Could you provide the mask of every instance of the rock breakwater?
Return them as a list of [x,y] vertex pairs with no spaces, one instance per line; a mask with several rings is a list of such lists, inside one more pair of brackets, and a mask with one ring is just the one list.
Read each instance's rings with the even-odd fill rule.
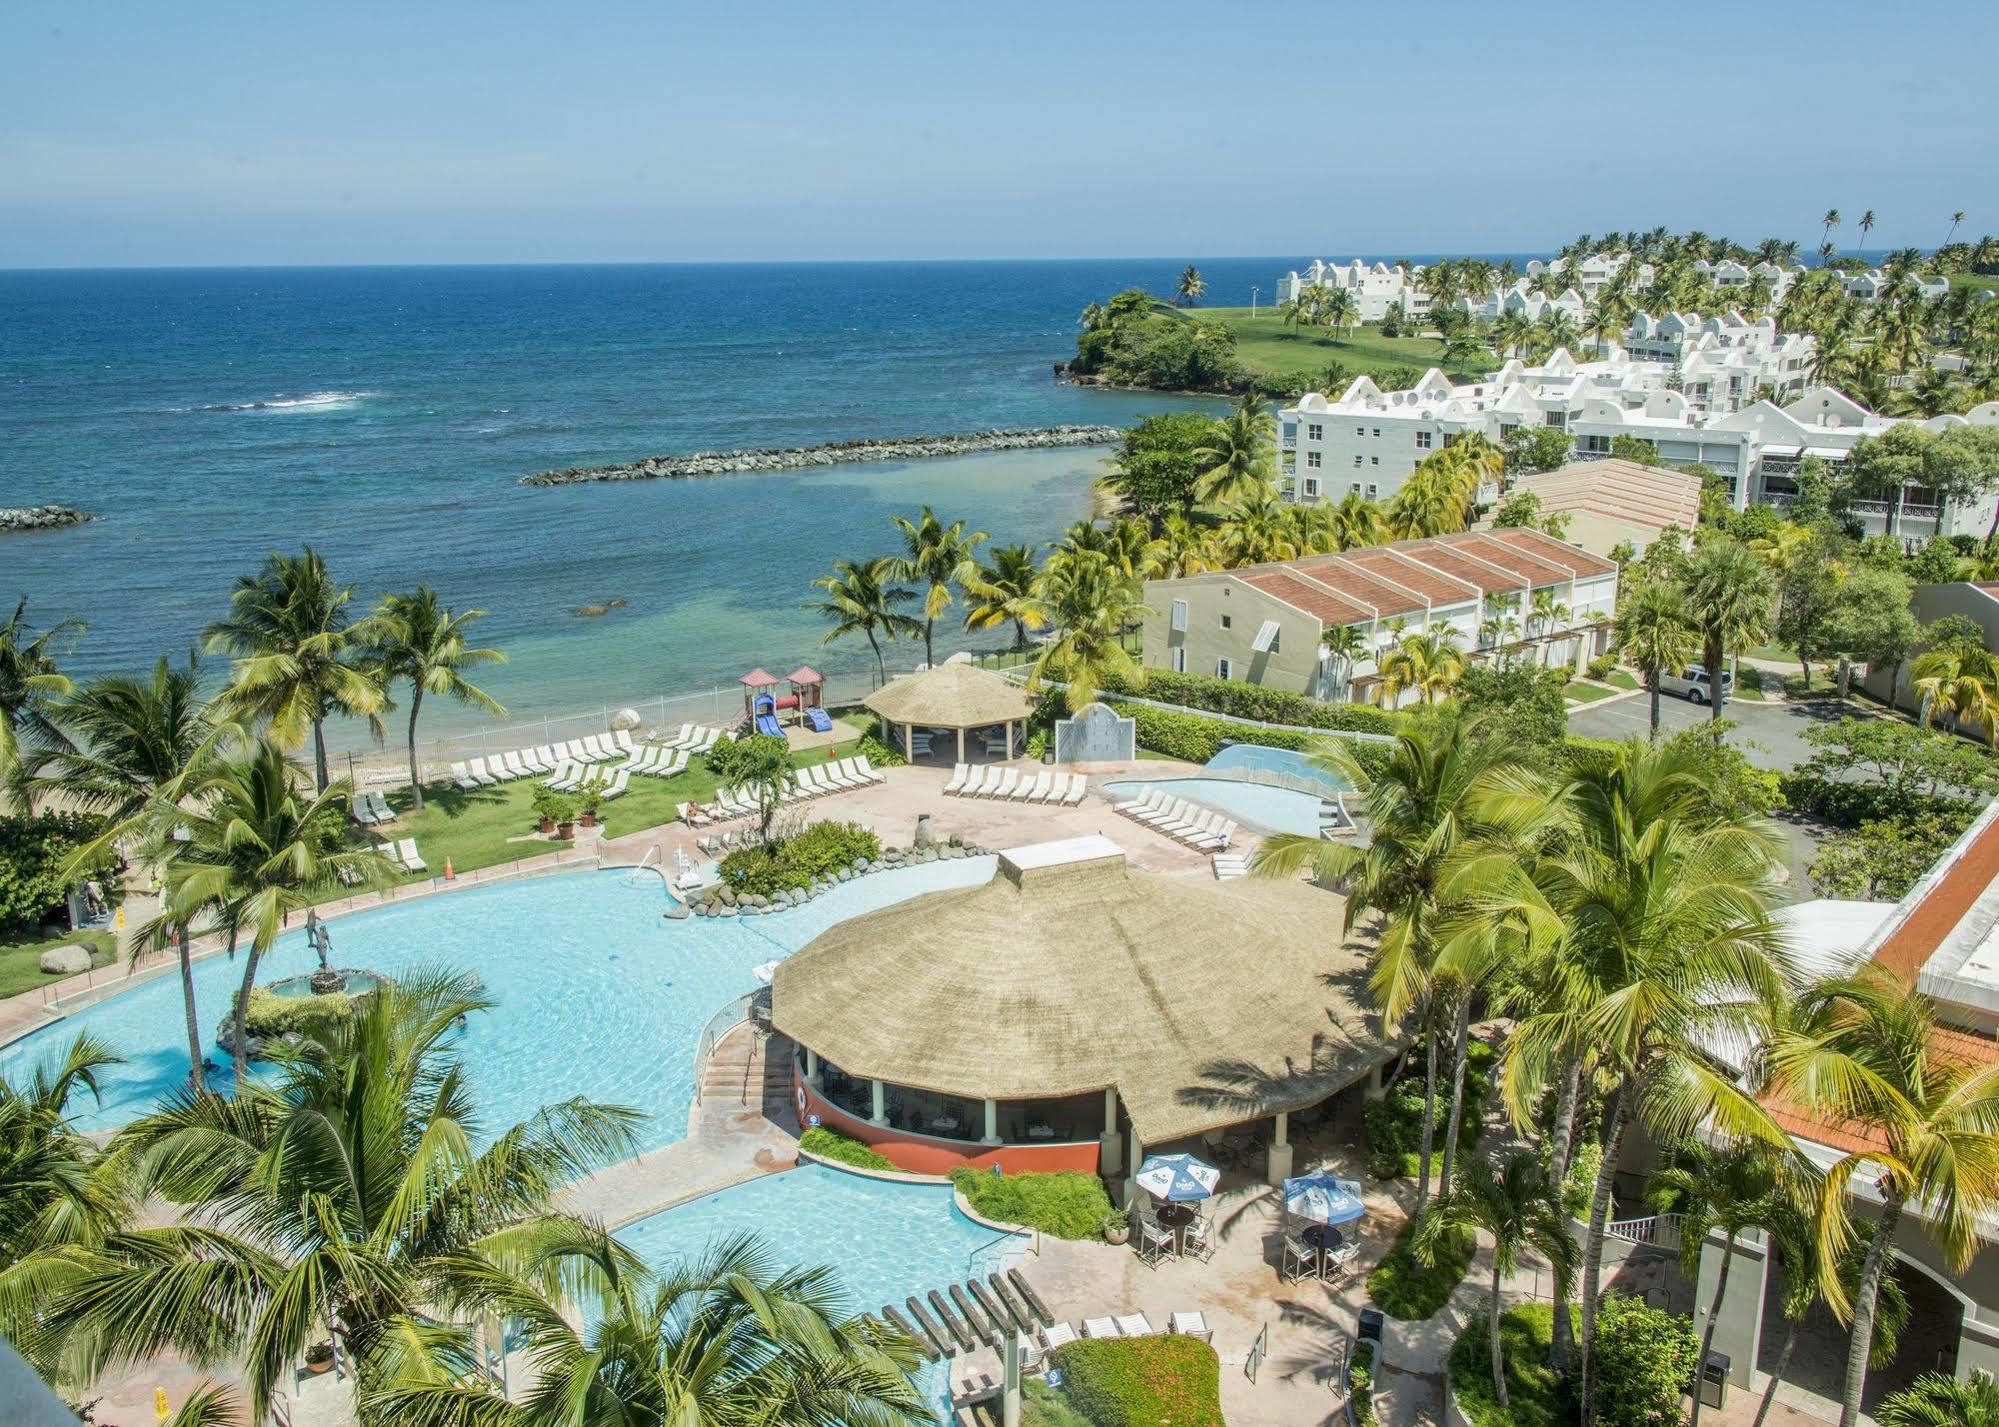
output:
[[59,505],[43,505],[31,507],[0,508],[0,532],[10,532],[55,529],[78,525],[97,518],[86,512]]
[[522,485],[555,486],[592,482],[689,478],[798,470],[843,464],[934,458],[996,451],[1044,449],[1113,444],[1122,438],[1123,429],[1113,426],[1064,425],[1049,427],[910,437],[852,440],[798,448],[767,448],[696,452],[688,455],[651,457],[625,464],[547,471],[520,478]]

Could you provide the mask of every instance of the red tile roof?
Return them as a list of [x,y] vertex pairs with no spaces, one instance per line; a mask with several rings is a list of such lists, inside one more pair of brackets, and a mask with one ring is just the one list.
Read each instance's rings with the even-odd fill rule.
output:
[[1280,566],[1239,570],[1235,572],[1244,583],[1271,595],[1329,626],[1337,626],[1369,620],[1372,616],[1371,609],[1318,583],[1303,578]]

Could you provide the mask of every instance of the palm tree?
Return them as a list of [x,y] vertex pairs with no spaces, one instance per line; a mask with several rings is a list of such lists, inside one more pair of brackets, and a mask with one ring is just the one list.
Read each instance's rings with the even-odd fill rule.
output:
[[889,566],[894,579],[920,582],[924,586],[922,623],[926,664],[934,665],[934,623],[953,602],[953,588],[962,587],[976,575],[975,549],[988,538],[983,531],[967,532],[963,519],[944,526],[926,504],[915,522],[899,515],[892,520],[904,543],[904,552]]
[[1458,634],[1453,626],[1444,625],[1429,633],[1420,632],[1403,635],[1379,660],[1384,705],[1392,707],[1403,690],[1415,689],[1424,705],[1432,705],[1445,695],[1463,674],[1465,661],[1458,647]]
[[1219,533],[1219,544],[1227,567],[1236,568],[1245,565],[1296,558],[1300,553],[1292,509],[1267,492],[1255,492],[1232,509]]
[[1447,1240],[1476,1231],[1486,1232],[1494,1240],[1488,1326],[1494,1391],[1501,1409],[1508,1407],[1508,1392],[1501,1333],[1503,1312],[1502,1281],[1517,1268],[1521,1254],[1531,1248],[1550,1261],[1560,1295],[1566,1295],[1575,1270],[1575,1249],[1564,1225],[1558,1185],[1551,1184],[1537,1154],[1521,1147],[1496,1168],[1490,1158],[1473,1159],[1454,1188],[1442,1195],[1419,1231],[1417,1240],[1421,1254],[1431,1262]]
[[1834,979],[1806,991],[1795,1026],[1774,1036],[1768,1051],[1773,1093],[1845,1127],[1864,1146],[1843,1154],[1824,1174],[1816,1208],[1821,1265],[1837,1264],[1848,1245],[1861,1236],[1853,1224],[1847,1196],[1858,1175],[1871,1174],[1882,1205],[1871,1228],[1857,1291],[1850,1292],[1835,1276],[1821,1281],[1828,1304],[1852,1326],[1839,1427],[1852,1427],[1860,1412],[1875,1301],[1894,1234],[1908,1205],[1923,1205],[1923,1226],[1955,1274],[1966,1270],[1980,1243],[1978,1220],[1999,1209],[1999,1158],[1993,1154],[1993,1126],[1999,1123],[1999,1066],[1956,1047],[1938,1026],[1930,999],[1871,966],[1854,976]]
[[372,1399],[382,1418],[414,1427],[460,1427],[475,1422],[500,1427],[572,1427],[578,1423],[847,1423],[915,1427],[932,1417],[907,1376],[918,1362],[913,1344],[860,1318],[841,1317],[839,1287],[828,1268],[777,1269],[768,1251],[746,1234],[712,1244],[702,1257],[656,1276],[627,1270],[616,1277],[603,1315],[581,1328],[533,1288],[501,1276],[477,1287],[474,1300],[482,1311],[517,1324],[539,1376],[512,1404],[487,1378],[393,1384]]
[[[1751,1427],[1763,1427],[1777,1390],[1786,1377],[1803,1323],[1821,1298],[1821,1278],[1816,1259],[1817,1242],[1813,1225],[1805,1209],[1794,1201],[1764,1225],[1781,1271],[1783,1284],[1781,1307],[1785,1320],[1785,1334]],[[1877,1294],[1869,1365],[1876,1369],[1894,1360],[1912,1311],[1899,1281],[1892,1275],[1883,1275]],[[1865,1257],[1863,1249],[1856,1244],[1841,1259],[1837,1273],[1849,1296],[1857,1289]]]
[[1210,505],[1239,506],[1257,495],[1275,495],[1274,460],[1275,419],[1255,393],[1246,393],[1216,427],[1210,442],[1196,449],[1193,456],[1205,466],[1195,484],[1195,498]]
[[59,1061],[41,1065],[21,1084],[0,1077],[0,1330],[46,1377],[55,1376],[62,1342],[41,1319],[51,1297],[75,1278],[81,1254],[97,1249],[118,1231],[133,1205],[122,1176],[68,1120],[70,1101],[80,1091],[97,1092],[97,1072],[117,1062],[107,1047],[85,1034],[70,1043]]
[[1617,611],[1615,633],[1618,652],[1644,676],[1650,697],[1650,736],[1656,741],[1661,723],[1661,677],[1664,672],[1681,670],[1689,661],[1696,645],[1696,631],[1687,616],[1685,597],[1678,589],[1662,580],[1649,579],[1628,592]]
[[420,583],[413,592],[385,594],[365,624],[365,633],[379,677],[386,683],[406,679],[411,685],[407,730],[412,812],[420,812],[423,805],[417,755],[417,724],[425,694],[444,696],[504,718],[505,708],[463,676],[466,669],[477,665],[506,662],[502,650],[467,646],[467,627],[486,612],[480,609],[455,612],[441,604],[432,588]]
[[330,714],[367,717],[378,737],[381,731],[378,715],[387,703],[380,682],[366,660],[366,649],[346,613],[353,587],[335,587],[318,552],[307,545],[300,556],[268,555],[259,572],[237,579],[228,615],[208,627],[204,635],[209,649],[235,656],[231,681],[221,697],[226,712],[242,718],[268,720],[271,735],[287,750],[297,748],[310,732],[314,748],[315,787],[324,790],[330,781],[323,725]]
[[1143,686],[1144,669],[1122,644],[1123,631],[1150,610],[1142,602],[1143,584],[1098,551],[1058,552],[1050,557],[1036,590],[1056,635],[1034,661],[1028,682],[1029,692],[1037,692],[1043,680],[1052,677],[1065,684],[1065,704],[1073,714],[1090,705],[1108,680],[1130,687]]
[[1820,248],[1822,266],[1827,265],[1834,250],[1830,242],[1830,231],[1841,224],[1842,216],[1837,207],[1826,211],[1822,219],[1822,240]]
[[175,819],[186,834],[165,864],[161,911],[135,932],[141,940],[158,944],[212,915],[232,945],[247,931],[251,940],[233,1010],[233,1056],[238,1094],[246,1084],[248,1056],[245,1016],[259,961],[275,942],[291,915],[343,886],[343,881],[377,884],[389,875],[385,860],[372,851],[345,851],[343,838],[351,790],[344,780],[307,797],[299,786],[297,772],[278,743],[264,736],[240,754],[218,760],[178,804],[156,797],[154,807],[159,825]]
[[52,1307],[88,1371],[176,1352],[203,1366],[232,1359],[242,1363],[254,1420],[266,1420],[274,1390],[309,1344],[331,1337],[354,1381],[363,1420],[379,1420],[371,1399],[397,1381],[439,1382],[466,1373],[474,1360],[470,1331],[454,1323],[455,1310],[500,1285],[525,1283],[549,1298],[564,1284],[585,1292],[630,1262],[605,1231],[550,1210],[560,1186],[632,1151],[633,1112],[571,1098],[488,1137],[452,1046],[459,1021],[492,1005],[471,977],[421,970],[384,985],[316,1033],[310,1052],[281,1060],[270,1080],[239,1083],[236,1099],[183,1090],[118,1134],[107,1153],[131,1169],[138,1188],[186,1210],[165,1225],[126,1229]]
[[1197,268],[1190,263],[1184,269],[1178,281],[1178,296],[1183,305],[1193,305],[1205,294],[1206,288],[1205,280]]
[[1184,511],[1167,514],[1161,525],[1161,534],[1155,545],[1154,567],[1159,578],[1176,578],[1224,568],[1223,558],[1217,548],[1213,530],[1198,524]]
[[1686,610],[1700,641],[1712,691],[1710,718],[1718,722],[1723,716],[1722,668],[1731,654],[1760,645],[1769,635],[1775,588],[1766,566],[1738,540],[1722,537],[1705,542],[1691,560],[1685,579]]
[[1428,1198],[1434,1136],[1438,1047],[1434,966],[1445,933],[1439,893],[1462,854],[1490,833],[1497,818],[1509,814],[1507,775],[1519,770],[1517,754],[1496,740],[1478,738],[1467,719],[1447,718],[1413,725],[1398,734],[1385,763],[1375,773],[1358,763],[1347,744],[1332,740],[1314,759],[1354,785],[1370,829],[1371,845],[1363,849],[1321,838],[1291,834],[1267,838],[1252,860],[1253,875],[1289,879],[1308,866],[1322,883],[1348,882],[1344,929],[1350,932],[1368,912],[1385,916],[1370,975],[1370,989],[1386,1028],[1396,1028],[1413,1016],[1422,1026],[1425,1043],[1425,1102],[1415,1216],[1420,1218]]
[[1876,215],[1871,208],[1864,211],[1858,222],[1858,226],[1861,237],[1861,248],[1864,249],[1867,236],[1876,223]]
[[1534,336],[1532,323],[1521,311],[1509,309],[1500,313],[1492,325],[1490,336],[1498,350],[1505,358],[1510,358],[1529,348]]
[[1965,212],[1960,210],[1953,213],[1942,247],[1948,247],[1954,236],[1956,230],[1962,223],[1966,216]]
[[1356,492],[1351,492],[1330,508],[1332,531],[1339,550],[1349,550],[1381,544],[1386,537],[1386,525],[1380,505]]
[[1602,764],[1576,769],[1565,800],[1570,825],[1544,856],[1518,867],[1492,866],[1486,872],[1481,908],[1488,917],[1516,921],[1547,964],[1532,976],[1550,994],[1518,1014],[1504,1072],[1507,1101],[1517,1121],[1529,1112],[1536,1088],[1556,1083],[1581,1053],[1614,1084],[1583,1256],[1581,1397],[1584,1423],[1594,1421],[1594,1349],[1603,1243],[1619,1156],[1628,1127],[1641,1119],[1658,1137],[1679,1138],[1710,1118],[1719,1132],[1788,1148],[1790,1142],[1749,1095],[1710,1062],[1703,1044],[1720,1032],[1762,1035],[1785,993],[1782,935],[1768,910],[1781,860],[1782,839],[1763,821],[1715,809],[1697,748],[1633,741]]
[[26,622],[27,597],[23,595],[6,624],[0,626],[0,807],[10,803],[22,814],[30,810],[27,780],[34,770],[35,757],[24,751],[24,741],[45,741],[53,731],[46,712],[51,701],[70,692],[73,686],[57,665],[56,645],[81,633],[85,626],[77,619],[64,620],[38,633]]
[[1010,622],[1015,630],[1014,647],[1026,649],[1028,631],[1041,628],[1048,618],[1033,590],[1040,573],[1032,547],[1018,544],[993,547],[990,563],[979,564],[975,578],[967,583],[967,595],[977,601],[966,613],[965,626],[969,631],[989,629]]
[[1541,641],[1541,664],[1545,667],[1548,661],[1551,639],[1558,626],[1565,627],[1571,612],[1553,589],[1543,589],[1534,594],[1528,613],[1529,624],[1538,628]]
[[[1791,1195],[1780,1170],[1783,1163],[1766,1144],[1740,1141],[1719,1146],[1694,1138],[1677,1147],[1668,1165],[1655,1173],[1648,1194],[1657,1211],[1681,1215],[1681,1266],[1690,1281],[1699,1282],[1701,1260],[1710,1236],[1719,1236],[1724,1246],[1697,1360],[1706,1363],[1723,1305],[1738,1236],[1747,1231],[1768,1229],[1785,1221],[1791,1207]],[[1688,1427],[1699,1427],[1702,1403],[1696,1393]]]
[[1354,665],[1370,650],[1370,642],[1364,629],[1358,625],[1344,625],[1328,629],[1322,633],[1321,642],[1326,658],[1337,662],[1340,668],[1340,675],[1338,691],[1342,696],[1350,688]]
[[1352,293],[1344,288],[1334,288],[1327,293],[1321,307],[1320,319],[1334,329],[1336,337],[1343,334],[1345,328],[1353,324],[1358,315],[1358,305]]
[[[119,675],[97,680],[61,700],[50,712],[60,738],[41,783],[67,803],[104,816],[106,823],[99,835],[74,853],[64,869],[65,880],[80,876],[123,839],[134,839],[147,859],[165,865],[182,846],[172,835],[182,821],[181,800],[206,774],[225,738],[241,733],[201,700],[197,657],[191,651],[185,669],[176,669],[161,657],[148,681]],[[204,1039],[199,1020],[187,926],[174,926],[149,939],[134,937],[133,955],[171,941],[179,956],[192,1083],[201,1084]]]
[[1999,685],[1999,657],[1981,648],[1950,646],[1926,651],[1916,657],[1911,666],[1913,686],[1921,697],[1920,720],[1926,728],[1938,712],[1954,720],[1969,720],[1985,728],[1989,743],[1999,746]]
[[1940,1373],[1923,1374],[1907,1389],[1892,1395],[1878,1406],[1874,1415],[1881,1427],[1999,1427],[1999,1385],[1989,1373],[1978,1371],[1965,1381]]
[[813,580],[814,586],[826,592],[826,598],[801,606],[833,622],[833,628],[821,639],[822,646],[858,632],[865,636],[877,660],[879,680],[886,683],[885,657],[880,641],[913,634],[921,625],[895,608],[915,600],[915,593],[894,584],[897,562],[891,557],[877,557],[864,562],[838,561],[832,574]]

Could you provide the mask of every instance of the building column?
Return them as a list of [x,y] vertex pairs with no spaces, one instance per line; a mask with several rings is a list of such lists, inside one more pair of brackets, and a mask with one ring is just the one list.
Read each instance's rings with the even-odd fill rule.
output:
[[1004,726],[1007,758],[1009,761],[1013,758],[1015,750],[1015,724],[1013,720],[1007,720]]
[[905,723],[904,728],[905,757],[912,762],[914,758],[913,745],[913,724]]
[[982,1143],[989,1146],[995,1146],[1002,1143],[997,1127],[998,1103],[995,1099],[988,1098],[983,1101],[984,1113],[984,1135]]
[[965,730],[961,727],[956,730],[956,761],[961,764],[965,762]]
[[1288,1112],[1280,1111],[1274,1116],[1274,1137],[1268,1153],[1266,1180],[1272,1186],[1281,1187],[1285,1179],[1290,1178],[1294,1160],[1294,1151],[1288,1140]]
[[1136,1183],[1135,1176],[1143,1162],[1143,1146],[1134,1123],[1129,1129],[1129,1142],[1122,1202],[1128,1208],[1136,1203],[1143,1192]]
[[884,1127],[888,1124],[885,1103],[885,1083],[876,1078],[871,1082],[872,1102],[872,1112],[870,1123],[879,1127]]
[[805,1079],[815,1090],[823,1087],[822,1071],[819,1059],[815,1051],[807,1048],[804,1053]]
[[1002,1367],[1002,1400],[1001,1427],[1020,1427],[1021,1411],[1021,1363],[1023,1345],[1018,1329],[1009,1320],[1003,1334],[1001,1347]]
[[1099,1171],[1101,1176],[1108,1178],[1119,1173],[1122,1168],[1122,1138],[1118,1129],[1117,1091],[1112,1087],[1105,1090],[1104,1127],[1100,1135]]
[[1385,1097],[1387,1087],[1386,1080],[1387,1062],[1381,1062],[1372,1067],[1368,1076],[1364,1093],[1365,1099],[1370,1101],[1379,1100]]
[[[1728,1287],[1714,1329],[1711,1351],[1730,1357],[1728,1380],[1731,1386],[1746,1391],[1751,1387],[1758,1357],[1770,1259],[1766,1240],[1759,1233],[1756,1238],[1736,1237],[1729,1269]],[[1713,1232],[1704,1244],[1699,1259],[1693,1327],[1697,1336],[1704,1335],[1728,1240],[1723,1233]]]

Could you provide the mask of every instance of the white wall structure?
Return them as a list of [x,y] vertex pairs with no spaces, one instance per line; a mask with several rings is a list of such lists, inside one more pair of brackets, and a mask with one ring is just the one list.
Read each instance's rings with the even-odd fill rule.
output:
[[1365,261],[1357,258],[1343,264],[1316,260],[1302,273],[1294,271],[1279,279],[1276,296],[1279,304],[1293,300],[1311,289],[1346,291],[1355,299],[1358,322],[1378,323],[1392,307],[1414,317],[1429,312],[1431,297],[1417,283],[1423,267]]

